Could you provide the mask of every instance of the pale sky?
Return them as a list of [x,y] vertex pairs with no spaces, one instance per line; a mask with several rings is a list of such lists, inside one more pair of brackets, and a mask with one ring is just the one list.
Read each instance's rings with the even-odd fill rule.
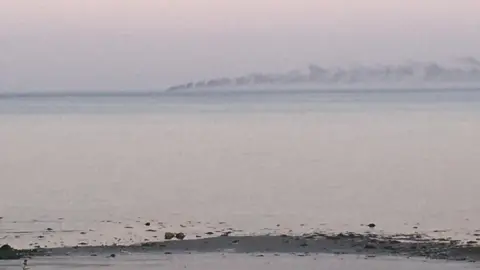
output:
[[0,92],[29,91],[71,91],[160,89],[169,85],[204,78],[239,75],[256,71],[275,72],[304,67],[310,63],[329,65],[343,65],[351,63],[369,63],[398,62],[408,60],[442,60],[465,56],[480,57],[480,0],[474,0],[96,0],[0,0]]

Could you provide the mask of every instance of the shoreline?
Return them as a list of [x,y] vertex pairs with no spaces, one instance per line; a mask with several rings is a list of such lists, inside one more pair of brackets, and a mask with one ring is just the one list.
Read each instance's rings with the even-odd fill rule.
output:
[[288,235],[232,236],[227,235],[183,240],[171,240],[147,242],[131,245],[79,246],[51,248],[25,249],[18,249],[5,245],[0,250],[0,260],[16,260],[25,258],[67,256],[104,256],[114,258],[122,254],[143,253],[177,254],[210,253],[258,254],[259,257],[265,254],[293,254],[299,256],[306,256],[312,254],[363,255],[372,257],[379,256],[391,256],[407,258],[411,257],[438,260],[475,262],[480,261],[480,247],[473,243],[462,243],[456,240],[446,239],[430,239],[418,234],[387,235],[367,234],[348,233],[329,234],[321,233],[304,234],[300,236]]

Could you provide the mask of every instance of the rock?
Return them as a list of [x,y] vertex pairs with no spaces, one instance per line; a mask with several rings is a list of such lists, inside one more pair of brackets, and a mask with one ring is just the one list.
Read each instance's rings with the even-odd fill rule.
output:
[[14,250],[10,245],[6,244],[0,247],[0,251],[12,251]]
[[372,223],[371,223],[367,225],[369,228],[375,228],[376,226],[376,224]]
[[211,232],[207,232],[206,235],[213,235],[215,233]]
[[115,258],[116,256],[116,254],[110,254],[109,257],[111,258]]
[[175,239],[176,238],[180,240],[182,240],[187,236],[185,234],[181,232],[182,233],[178,233],[175,235]]
[[166,232],[164,236],[164,237],[166,240],[170,240],[174,238],[175,236],[175,234],[170,232]]
[[0,260],[15,260],[20,259],[24,256],[23,255],[18,253],[17,250],[16,250],[9,245],[7,244],[6,244],[0,247]]
[[229,235],[233,232],[229,231],[228,231],[223,233],[220,235],[224,237],[230,236]]
[[50,228],[45,229],[50,232],[53,231],[53,230],[54,229]]
[[150,226],[152,224],[150,222],[146,222],[145,225],[146,226]]
[[149,229],[145,231],[149,232],[156,232],[156,230],[152,229]]

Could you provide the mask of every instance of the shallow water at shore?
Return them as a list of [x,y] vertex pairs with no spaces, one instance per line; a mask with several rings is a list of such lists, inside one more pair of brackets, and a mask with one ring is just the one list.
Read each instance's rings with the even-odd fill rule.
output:
[[[341,255],[313,255],[306,257],[300,257],[292,255],[284,255],[280,256],[270,255],[259,257],[255,255],[235,254],[218,254],[167,255],[145,254],[136,254],[123,256],[115,258],[67,257],[38,258],[30,261],[29,265],[31,270],[70,269],[83,269],[87,270],[102,269],[130,270],[137,269],[141,270],[160,269],[196,269],[200,270],[221,269],[231,269],[235,270],[248,269],[271,270],[303,269],[348,270],[352,269],[359,270],[384,269],[407,270],[470,269],[477,269],[476,264],[449,262],[451,263],[413,259],[391,258],[386,257],[380,258],[367,258],[363,256]],[[21,262],[0,262],[0,270],[15,270],[20,269]]]

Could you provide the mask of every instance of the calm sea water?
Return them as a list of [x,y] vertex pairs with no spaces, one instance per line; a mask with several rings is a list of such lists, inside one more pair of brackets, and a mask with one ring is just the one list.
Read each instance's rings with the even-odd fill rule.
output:
[[[451,235],[461,238],[471,237],[480,226],[480,170],[480,90],[443,90],[439,91],[326,91],[171,94],[143,94],[63,96],[0,96],[0,217],[0,239],[24,246],[40,241],[42,245],[74,244],[79,240],[112,242],[114,237],[133,242],[143,241],[150,236],[144,231],[143,222],[154,221],[157,231],[180,230],[198,233],[225,227],[239,229],[246,233],[324,230],[343,231],[365,231],[361,224],[376,222],[378,229],[389,233],[418,231]],[[48,227],[63,233],[58,241],[32,240]],[[89,230],[89,234],[80,236],[77,232]]]

